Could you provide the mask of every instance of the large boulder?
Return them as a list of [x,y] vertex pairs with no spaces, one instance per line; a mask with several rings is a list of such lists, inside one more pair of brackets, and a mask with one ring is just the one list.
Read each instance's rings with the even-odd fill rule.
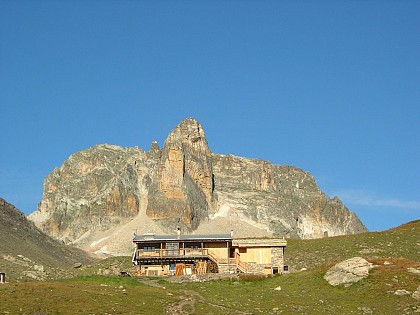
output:
[[338,263],[328,270],[324,277],[324,279],[331,285],[336,286],[342,284],[347,287],[355,283],[368,276],[370,268],[371,270],[374,266],[362,257],[354,257]]

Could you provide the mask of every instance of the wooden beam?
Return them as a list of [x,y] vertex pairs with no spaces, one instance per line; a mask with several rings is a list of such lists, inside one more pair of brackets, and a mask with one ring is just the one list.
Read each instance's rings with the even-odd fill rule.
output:
[[228,268],[228,272],[230,272],[230,254],[229,241],[227,241],[227,256]]

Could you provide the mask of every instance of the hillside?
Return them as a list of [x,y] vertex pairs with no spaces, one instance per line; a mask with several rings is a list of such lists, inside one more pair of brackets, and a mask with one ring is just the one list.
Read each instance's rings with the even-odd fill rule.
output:
[[[111,258],[77,269],[78,276],[71,279],[48,282],[11,283],[6,285],[0,285],[0,295],[2,299],[0,306],[0,313],[55,314],[163,314],[169,315],[184,314],[233,314],[237,315],[266,314],[306,314],[313,315],[382,314],[386,315],[405,314],[418,314],[420,310],[420,266],[419,245],[420,220],[387,231],[340,237],[334,237],[317,240],[298,240],[290,241],[286,254],[290,266],[296,271],[306,262],[307,271],[297,272],[265,278],[253,276],[232,276],[225,280],[202,282],[186,282],[180,283],[181,277],[165,278],[106,276],[97,275],[118,266],[126,271],[129,266],[130,257]],[[323,278],[328,268],[335,263],[353,255],[361,255],[376,266],[367,277],[349,287],[329,285]]]
[[76,262],[88,263],[93,261],[93,258],[81,250],[70,246],[67,246],[46,235],[35,226],[32,222],[28,221],[23,213],[0,197],[0,271],[6,273],[7,279],[9,281],[33,279],[46,279],[50,276],[55,276],[58,270],[70,266]]
[[289,239],[285,257],[285,263],[289,265],[293,271],[298,271],[304,268],[310,269],[336,261],[343,260],[353,257],[358,256],[374,258],[402,258],[420,262],[420,219],[386,231],[364,233],[360,234],[334,237],[321,239],[305,240],[301,240]]
[[[359,256],[371,259],[402,259],[420,263],[420,219],[385,231],[377,232],[368,232],[360,234],[332,237],[328,238],[304,240],[290,239],[287,240],[287,247],[285,251],[285,264],[289,266],[289,271],[292,273],[299,272],[304,268],[308,270],[319,268],[324,268],[336,262],[345,260],[349,258]],[[130,256],[120,256],[118,257],[112,257],[98,261],[88,268],[84,267],[78,269],[78,275],[90,275],[100,273],[99,270],[109,270],[110,274],[119,274],[119,271],[131,271],[132,265]]]

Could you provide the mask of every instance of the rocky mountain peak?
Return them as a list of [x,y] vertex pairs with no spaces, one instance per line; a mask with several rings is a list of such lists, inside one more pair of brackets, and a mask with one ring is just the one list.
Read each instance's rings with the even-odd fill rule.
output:
[[286,165],[275,165],[263,160],[211,153],[201,124],[193,118],[186,118],[170,132],[162,148],[153,142],[147,154],[138,147],[129,148],[107,145],[99,145],[76,153],[45,178],[42,200],[37,210],[29,216],[42,230],[49,234],[93,251],[128,253],[131,246],[130,237],[134,229],[138,233],[155,232],[173,233],[179,226],[184,233],[224,233],[233,229],[237,237],[256,237],[279,236],[301,238],[313,238],[363,232],[367,230],[354,213],[348,210],[338,198],[331,199],[321,191],[311,174],[295,167]]
[[[175,224],[182,225],[188,230],[196,228],[202,219],[208,216],[209,209],[212,205],[213,199],[213,184],[211,155],[202,126],[194,118],[187,118],[180,123],[175,129],[171,131],[164,144],[159,165],[152,181],[151,190],[154,193],[150,194],[147,210],[147,215],[155,219],[166,220],[169,225]],[[167,221],[172,221],[172,224]]]
[[167,138],[165,142],[165,147],[167,142],[174,143],[178,142],[184,145],[189,146],[202,146],[208,148],[207,142],[205,138],[205,134],[202,125],[197,121],[193,118],[186,118],[174,129],[170,133]]
[[151,145],[147,154],[148,159],[156,160],[160,160],[161,154],[161,150],[159,147],[158,143],[155,141],[154,140],[151,144]]
[[138,171],[138,167],[147,160],[146,154],[138,148],[122,148],[118,146],[104,144],[95,146],[73,154],[58,168],[54,169],[52,173],[48,175],[44,182],[43,197],[37,211],[29,216],[42,230],[53,236],[65,240],[72,241],[92,229],[106,229],[114,225],[137,215],[139,210],[139,188],[138,181],[143,180],[142,175]]

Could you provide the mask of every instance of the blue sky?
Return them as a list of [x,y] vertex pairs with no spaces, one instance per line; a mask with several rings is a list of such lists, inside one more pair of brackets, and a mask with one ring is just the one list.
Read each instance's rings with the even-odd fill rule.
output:
[[275,164],[289,164],[311,172],[321,189],[330,196],[338,195],[350,210],[354,211],[371,231],[386,229],[420,217],[420,1],[125,1],[4,1],[0,2],[0,102],[1,110],[0,139],[0,196],[26,213],[34,211],[41,199],[43,180],[55,167],[59,167],[71,154],[100,143],[139,147],[146,151],[155,139],[161,147],[169,132],[184,118],[195,117],[203,126],[212,152],[268,160]]

